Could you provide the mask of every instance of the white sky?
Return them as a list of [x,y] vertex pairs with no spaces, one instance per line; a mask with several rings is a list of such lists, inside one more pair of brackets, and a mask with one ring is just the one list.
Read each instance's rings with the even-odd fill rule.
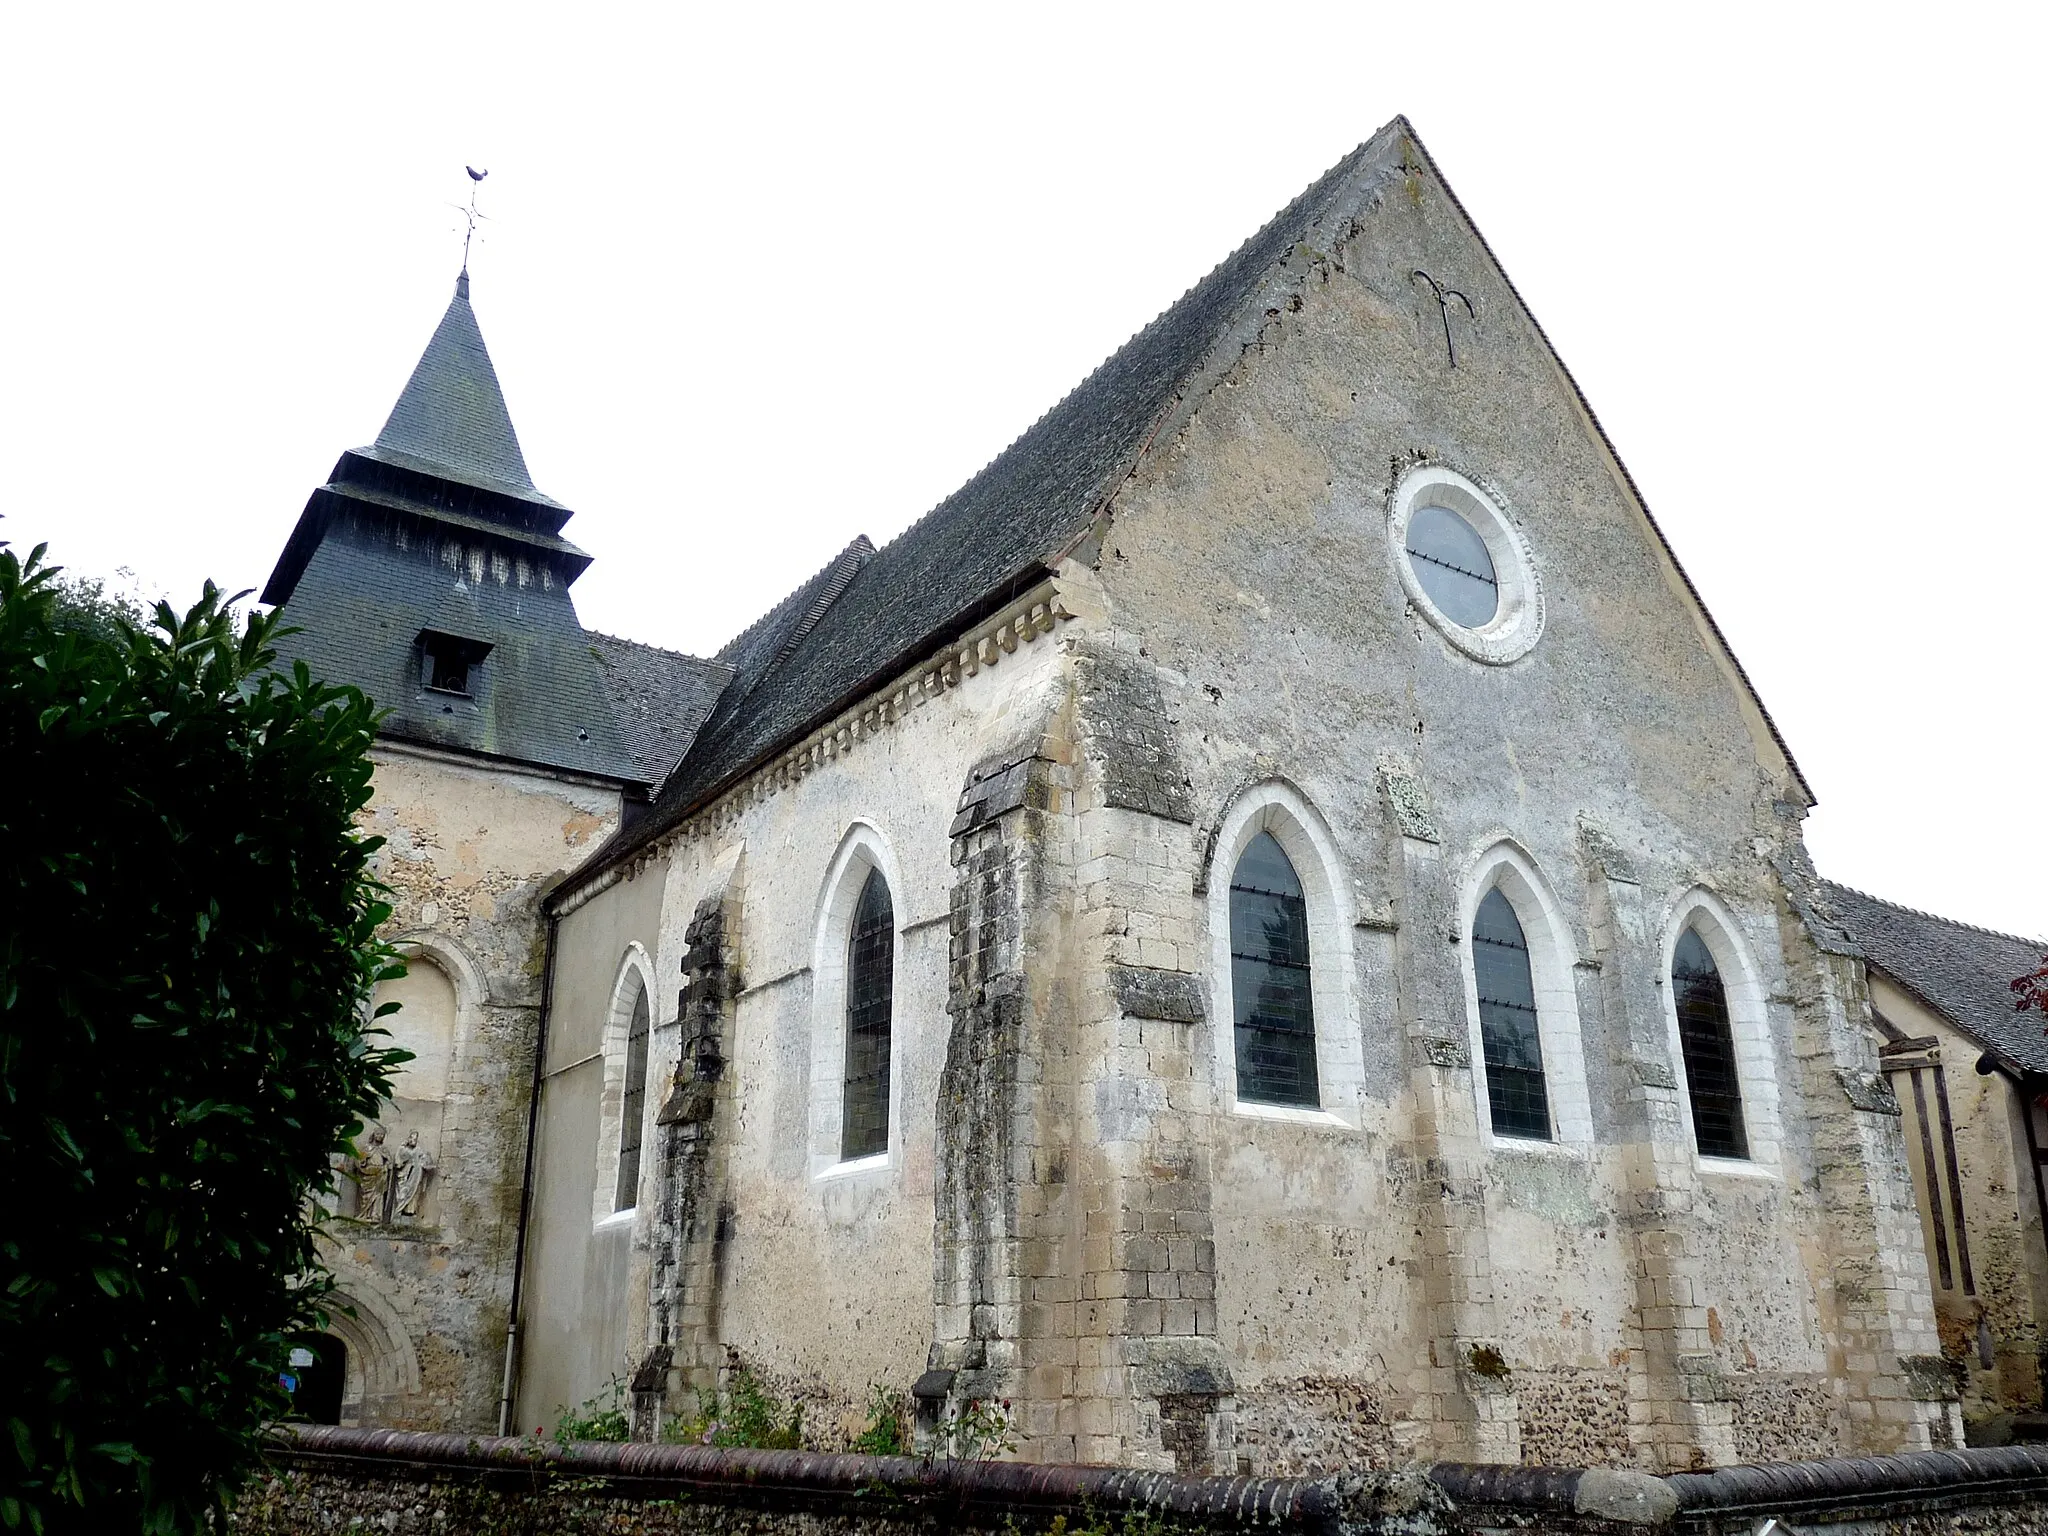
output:
[[259,587],[310,491],[343,449],[373,438],[446,302],[457,263],[464,162],[490,169],[474,296],[537,484],[579,511],[567,532],[598,558],[575,592],[586,624],[700,653],[715,648],[853,537],[886,540],[964,479],[1326,167],[1398,111],[1409,115],[1578,377],[1819,793],[1808,839],[1824,871],[1889,898],[2004,929],[2048,934],[2042,863],[2044,496],[2032,455],[2041,440],[2043,11],[2018,5],[1866,6],[1056,5],[964,7],[9,6],[0,21],[0,130],[9,149],[0,304],[0,537],[188,601],[202,579]]

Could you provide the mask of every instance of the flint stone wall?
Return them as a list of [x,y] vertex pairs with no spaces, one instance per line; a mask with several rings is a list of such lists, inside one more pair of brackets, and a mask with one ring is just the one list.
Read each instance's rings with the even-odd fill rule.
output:
[[270,1475],[255,1482],[230,1516],[229,1529],[247,1536],[307,1536],[342,1531],[639,1536],[922,1536],[939,1530],[1012,1535],[1042,1531],[1157,1536],[1254,1530],[1308,1536],[1461,1536],[1497,1532],[1729,1536],[1756,1531],[1772,1518],[1797,1530],[1875,1536],[2048,1531],[2048,1447],[2009,1447],[1744,1467],[1661,1476],[1625,1471],[1436,1464],[1318,1478],[1193,1478],[1115,1468],[1000,1462],[957,1462],[635,1444],[559,1446],[538,1441],[322,1428],[280,1434]]

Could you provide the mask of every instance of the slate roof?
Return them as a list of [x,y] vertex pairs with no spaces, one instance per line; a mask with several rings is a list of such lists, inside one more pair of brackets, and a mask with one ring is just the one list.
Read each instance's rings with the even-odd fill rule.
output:
[[[1269,294],[1289,280],[1288,261],[1301,246],[1326,249],[1346,236],[1341,220],[1358,209],[1368,172],[1398,168],[1405,146],[1413,144],[1462,216],[1463,209],[1404,116],[1394,119],[1333,167],[1065,397],[975,476],[885,547],[846,572],[847,555],[814,578],[719,655],[735,666],[735,680],[644,818],[622,831],[571,878],[570,887],[587,882],[708,803],[750,770],[1036,583],[1082,536],[1171,414],[1198,391],[1211,365],[1230,359],[1233,336],[1251,345]],[[1803,790],[1805,779],[1759,698],[1758,708]],[[1564,376],[1605,444],[1606,434],[1567,369]],[[1632,480],[1627,481],[1657,538],[1679,565]],[[1753,699],[1756,693],[1724,639],[1722,645]],[[768,627],[786,642],[770,646],[756,634]],[[1718,639],[1721,634],[1702,601],[1699,609]],[[1507,278],[1467,214],[1474,236]],[[792,632],[799,609],[810,618]]]
[[465,483],[556,506],[532,484],[501,388],[469,299],[469,277],[465,271],[457,280],[454,296],[373,445],[359,453]]
[[2010,981],[2039,967],[2048,955],[2048,940],[2029,939],[1969,925],[1890,903],[1833,882],[1822,881],[1819,888],[1830,914],[1863,952],[1867,962],[2012,1064],[2028,1071],[2048,1073],[2048,1039],[2041,1014],[2016,1012]]
[[585,878],[673,825],[773,751],[915,662],[937,643],[1041,580],[1051,562],[1086,528],[1204,361],[1272,272],[1337,202],[1346,184],[1406,126],[1398,120],[1338,163],[1161,316],[1148,325],[974,477],[887,546],[862,557],[863,538],[718,655],[736,668],[735,681],[647,815],[578,873]]
[[[280,665],[303,660],[318,677],[359,686],[387,711],[379,735],[641,786],[657,786],[687,748],[729,674],[727,667],[583,630],[569,591],[590,558],[559,534],[572,512],[533,487],[470,301],[465,274],[375,445],[343,453],[328,482],[313,492],[262,594],[298,631],[279,640]],[[468,695],[439,692],[424,685],[423,631],[457,636],[490,648],[473,671]]]
[[646,783],[658,786],[684,754],[734,672],[729,664],[674,652],[594,631],[585,631],[600,668],[625,747],[641,767]]

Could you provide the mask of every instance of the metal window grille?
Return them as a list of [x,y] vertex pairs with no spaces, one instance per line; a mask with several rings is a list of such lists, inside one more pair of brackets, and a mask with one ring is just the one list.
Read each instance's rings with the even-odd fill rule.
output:
[[1729,1012],[1723,982],[1706,944],[1690,927],[1680,938],[1674,954],[1672,982],[1697,1146],[1701,1155],[1744,1158],[1749,1156]]
[[1234,871],[1230,891],[1230,932],[1237,1094],[1244,1101],[1311,1107],[1320,1105],[1306,907],[1300,882],[1287,856],[1270,833],[1262,832],[1247,846]]
[[1494,1133],[1547,1140],[1552,1134],[1528,947],[1520,922],[1505,895],[1496,886],[1480,904],[1473,928],[1473,956],[1491,1122]]
[[1432,505],[1418,508],[1409,521],[1406,546],[1412,569],[1427,595],[1455,624],[1477,628],[1491,621],[1499,610],[1498,576],[1482,537],[1463,517],[1447,508]]
[[888,1148],[893,974],[893,908],[888,888],[878,869],[870,872],[859,897],[848,945],[845,1073],[842,1104],[842,1158],[849,1160],[884,1153]]
[[647,992],[641,987],[636,995],[627,1037],[626,1074],[621,1110],[618,1171],[615,1192],[614,1211],[625,1210],[637,1205],[648,1061],[650,1014]]

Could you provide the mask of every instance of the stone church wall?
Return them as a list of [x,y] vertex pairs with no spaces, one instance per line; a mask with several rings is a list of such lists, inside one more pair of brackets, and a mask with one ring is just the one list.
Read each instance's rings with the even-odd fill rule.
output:
[[[1489,260],[1436,187],[1390,189],[1369,240],[1299,256],[1301,289],[1216,362],[1216,383],[1121,492],[1103,526],[1100,569],[1108,642],[1154,675],[1189,807],[1110,838],[1158,842],[1174,875],[1128,906],[1160,935],[1134,947],[1186,953],[1213,1006],[1186,1032],[1214,1234],[1216,1326],[1235,1384],[1214,1410],[1246,1470],[1329,1465],[1363,1447],[1484,1459],[1601,1458],[1651,1466],[1949,1441],[1954,1420],[1928,1367],[1936,1352],[1924,1268],[1898,1235],[1897,1119],[1874,1097],[1858,1108],[1842,1085],[1875,1069],[1859,988],[1785,913],[1780,884],[1806,867],[1797,829],[1804,796],[1579,407]],[[1326,1112],[1231,1112],[1213,901],[1165,898],[1226,881],[1231,817],[1259,798],[1282,801],[1322,963],[1342,973],[1322,1044]],[[1542,892],[1559,983],[1577,1015],[1582,1063],[1557,1057],[1551,1078],[1577,1078],[1584,1117],[1570,1146],[1500,1146],[1482,1127],[1468,1005],[1470,904],[1485,855],[1506,843]],[[1545,614],[1540,643],[1507,665],[1459,653],[1404,595],[1386,525],[1394,486],[1416,465],[1446,465],[1496,492],[1528,544]],[[1754,1163],[1704,1166],[1693,1156],[1662,981],[1668,944],[1694,891],[1742,963],[1730,980],[1755,1028],[1742,1047]],[[1422,268],[1472,296],[1452,369]],[[1302,1421],[1306,1364],[1322,1391],[1362,1406],[1320,1428]]]
[[[1040,603],[860,704],[648,853],[632,878],[577,897],[561,936],[610,948],[558,982],[555,1006],[591,1018],[659,883],[650,1139],[621,1315],[609,1287],[559,1288],[536,1341],[579,1308],[615,1308],[527,1376],[522,1423],[631,1372],[643,1435],[739,1359],[806,1402],[815,1444],[844,1443],[869,1385],[916,1385],[922,1428],[978,1399],[1006,1402],[1021,1456],[1259,1476],[1413,1460],[1610,1463],[1671,1472],[1749,1459],[1952,1445],[1959,1427],[1915,1227],[1897,1108],[1879,1082],[1860,966],[1819,946],[1786,896],[1812,875],[1798,833],[1807,793],[1561,372],[1443,190],[1404,162],[1361,229],[1291,256],[1290,284],[1225,343]],[[1238,1105],[1229,1004],[1228,883],[1240,851],[1262,830],[1280,841],[1304,887],[1315,1004],[1319,1108]],[[1515,594],[1526,647],[1441,630],[1406,587],[1389,511],[1415,473],[1461,475],[1527,551]],[[835,1166],[845,907],[866,860],[888,876],[897,922],[893,1139],[880,1161]],[[1498,881],[1528,934],[1556,1140],[1535,1146],[1491,1134],[1470,949],[1474,908]],[[1726,979],[1750,1157],[1697,1157],[1668,987],[1671,946],[1692,923]],[[604,1093],[566,1086],[544,1119],[566,1148],[602,1146]],[[1453,367],[1427,272],[1470,298]],[[536,1241],[586,1245],[572,1197]]]
[[634,982],[649,986],[654,1043],[664,1048],[674,1029],[676,987],[653,975],[650,957],[658,944],[663,887],[659,875],[623,881],[561,920],[556,938],[552,994],[535,1151],[535,1178],[524,1294],[518,1427],[552,1429],[559,1408],[577,1406],[615,1375],[629,1375],[636,1354],[632,1320],[644,1312],[645,1274],[634,1265],[635,1205],[615,1212],[616,1149],[623,1073],[619,1014],[631,1011],[627,993]]
[[[408,954],[411,974],[379,995],[405,1004],[386,1025],[419,1059],[400,1071],[387,1112],[365,1135],[365,1151],[379,1129],[390,1171],[359,1188],[344,1182],[325,1248],[341,1289],[330,1328],[349,1348],[344,1423],[487,1433],[496,1430],[523,1163],[532,1043],[540,996],[544,933],[537,902],[549,878],[580,863],[618,823],[617,791],[508,768],[482,766],[385,742],[376,749],[376,795],[366,815],[367,830],[386,838],[376,869],[392,891],[394,913],[388,931]],[[413,1135],[432,1160],[413,1210],[400,1209],[399,1154]]]
[[[971,768],[1019,734],[1043,733],[1061,681],[1053,646],[1039,641],[957,683],[817,771],[797,777],[699,834],[670,842],[630,877],[601,888],[562,917],[558,951],[586,954],[575,971],[557,960],[554,1018],[602,1013],[625,945],[643,943],[656,984],[648,1099],[651,1116],[692,1072],[677,1021],[690,957],[701,950],[708,899],[724,924],[717,1081],[705,1115],[710,1164],[701,1276],[683,1234],[665,1232],[655,1134],[649,1135],[628,1259],[607,1255],[578,1277],[575,1254],[599,1249],[577,1194],[549,1195],[535,1211],[535,1285],[518,1417],[539,1424],[640,1368],[664,1332],[649,1295],[672,1296],[669,1413],[690,1407],[689,1390],[732,1356],[805,1406],[819,1443],[838,1443],[858,1425],[869,1383],[903,1390],[924,1368],[933,1333],[934,1118],[948,1038],[949,917],[955,876],[946,825]],[[889,882],[896,923],[892,1136],[887,1159],[842,1168],[837,1149],[837,999],[820,1019],[820,990],[843,963],[844,930],[826,916],[873,863]],[[557,1090],[552,1080],[543,1102],[545,1185],[590,1187],[588,1148],[610,1133],[591,1094]],[[708,1352],[687,1340],[694,1308],[717,1345]]]

